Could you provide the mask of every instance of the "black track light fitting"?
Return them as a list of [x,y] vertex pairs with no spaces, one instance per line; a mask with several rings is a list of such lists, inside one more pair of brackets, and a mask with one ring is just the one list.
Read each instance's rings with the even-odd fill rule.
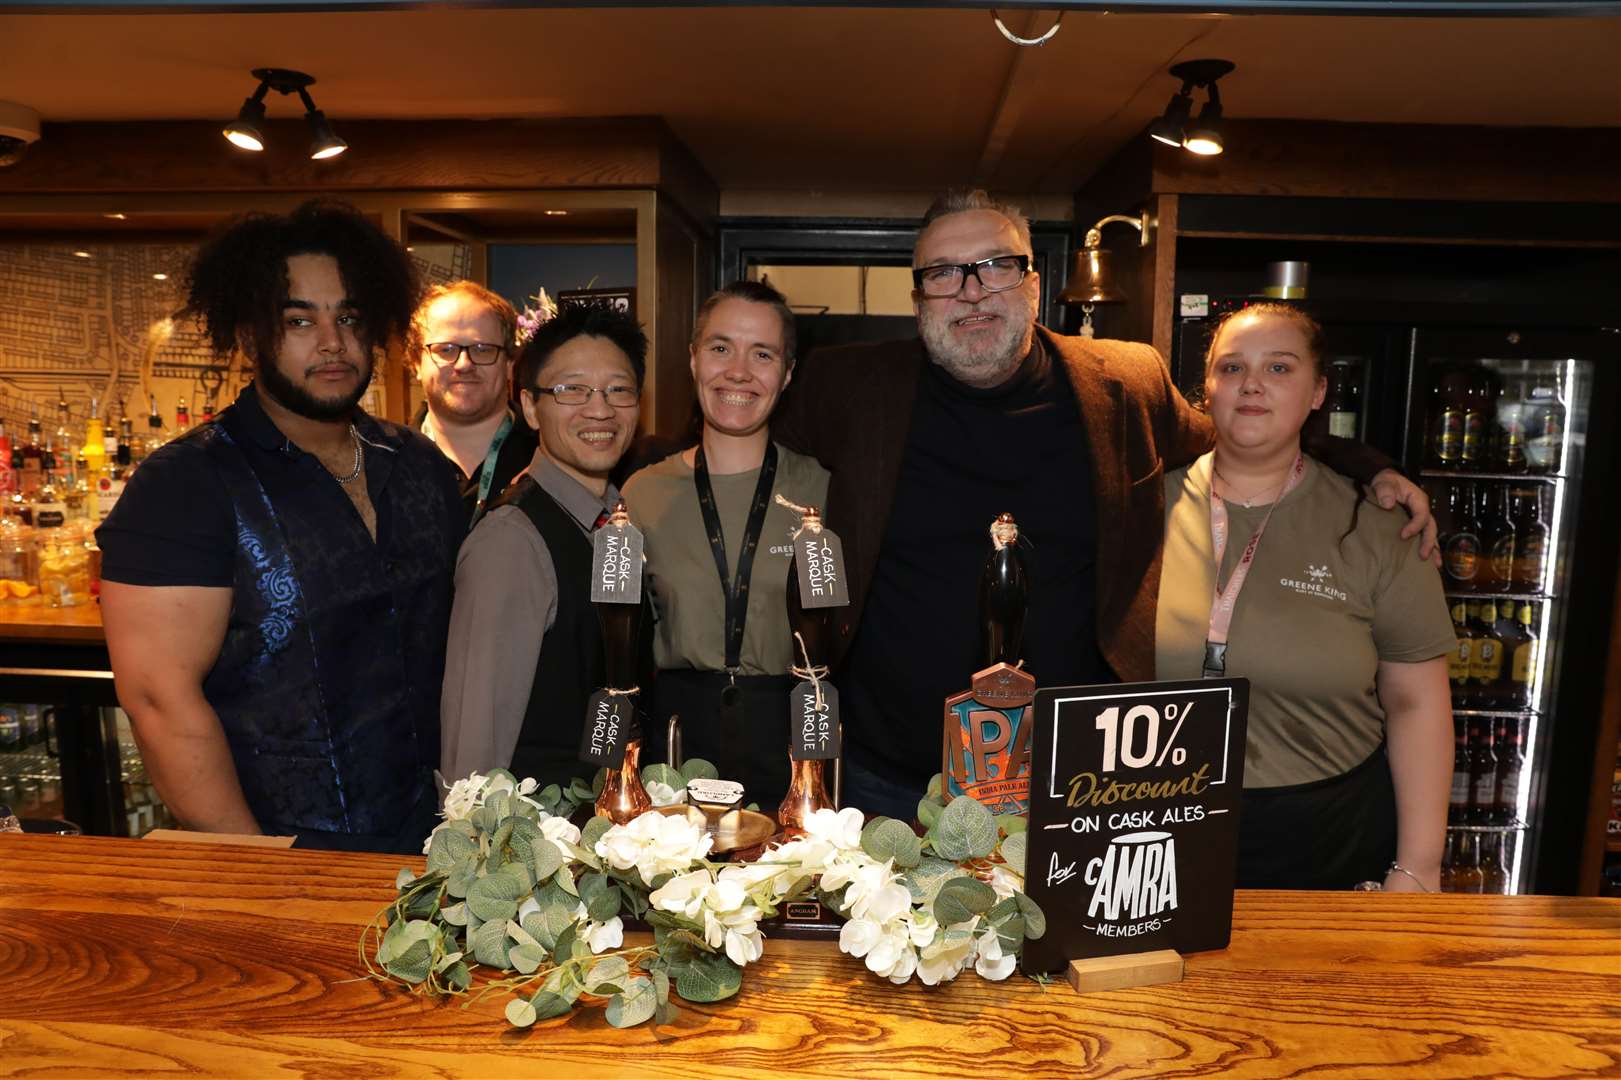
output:
[[1190,91],[1191,87],[1185,85],[1182,90],[1173,95],[1164,112],[1149,129],[1149,134],[1153,139],[1174,147],[1182,146],[1185,125],[1191,113],[1193,102]]
[[[1168,73],[1182,81],[1182,87],[1172,98],[1165,111],[1149,128],[1149,135],[1157,141],[1170,145],[1183,147],[1193,153],[1205,156],[1220,154],[1224,148],[1221,127],[1222,107],[1216,81],[1235,69],[1233,62],[1220,59],[1200,59],[1181,62],[1171,67]],[[1196,87],[1205,88],[1208,100],[1196,119],[1191,121],[1193,103],[1192,90]]]
[[223,135],[234,145],[245,150],[260,151],[264,148],[265,97],[271,90],[283,95],[298,95],[305,109],[305,117],[312,131],[311,158],[326,159],[342,154],[347,148],[347,143],[335,133],[324,113],[316,107],[308,91],[316,80],[310,75],[289,69],[259,68],[250,72],[260,83],[254,95],[245,101],[236,119],[224,128]]

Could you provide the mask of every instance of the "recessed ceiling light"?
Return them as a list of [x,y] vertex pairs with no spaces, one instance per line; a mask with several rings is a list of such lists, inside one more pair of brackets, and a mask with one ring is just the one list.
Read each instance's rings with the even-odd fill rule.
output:
[[113,212],[102,215],[107,219],[120,221],[127,220],[127,214],[120,212]]
[[569,213],[567,210],[555,209],[549,209],[544,211],[545,216],[565,216]]
[[409,253],[414,252],[414,246],[406,246],[405,251]]
[[168,275],[164,273],[154,273],[152,276],[155,281],[165,281],[168,279]]
[[91,252],[82,250],[77,250],[73,252],[74,257],[85,258],[91,258],[92,256]]

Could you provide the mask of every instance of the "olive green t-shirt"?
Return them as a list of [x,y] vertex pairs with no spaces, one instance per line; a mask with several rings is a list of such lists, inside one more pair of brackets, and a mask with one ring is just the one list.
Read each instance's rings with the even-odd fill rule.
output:
[[[1268,525],[1232,614],[1226,664],[1226,675],[1251,679],[1245,788],[1292,786],[1342,775],[1366,759],[1384,738],[1384,716],[1375,690],[1378,662],[1420,662],[1453,652],[1456,642],[1438,571],[1417,555],[1418,539],[1401,540],[1406,513],[1363,502],[1355,529],[1343,540],[1357,495],[1351,482],[1308,458],[1303,481],[1279,503]],[[1210,527],[1211,453],[1190,466],[1167,474],[1165,550],[1156,620],[1156,675],[1161,679],[1199,679],[1217,576]],[[1219,578],[1224,585],[1269,507],[1226,500],[1231,525]]]
[[[725,670],[725,594],[706,533],[691,467],[679,453],[634,473],[622,488],[631,519],[644,532],[645,570],[658,618],[654,642],[655,662],[660,669]],[[786,577],[799,515],[775,503],[776,493],[798,505],[825,508],[829,474],[814,459],[777,446],[778,462],[770,505],[753,563],[740,661],[742,675],[786,674],[791,660],[791,640],[786,611]],[[710,477],[724,536],[729,574],[736,575],[740,547],[759,474],[759,470]]]

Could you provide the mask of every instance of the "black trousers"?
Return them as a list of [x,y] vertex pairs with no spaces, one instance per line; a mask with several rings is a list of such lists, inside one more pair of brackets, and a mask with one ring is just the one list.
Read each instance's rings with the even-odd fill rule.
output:
[[774,815],[788,788],[788,697],[796,680],[789,676],[738,676],[732,694],[733,681],[726,673],[678,669],[660,669],[654,684],[653,727],[648,736],[662,746],[670,715],[679,715],[683,758],[705,758],[716,765],[722,779],[737,780],[745,785],[744,803],[756,802],[763,812]]
[[1363,762],[1346,773],[1310,784],[1260,789],[1245,789],[1240,822],[1237,887],[1246,888],[1345,890],[1364,880],[1382,881],[1396,852],[1397,828],[1395,794],[1386,750],[1383,744]]

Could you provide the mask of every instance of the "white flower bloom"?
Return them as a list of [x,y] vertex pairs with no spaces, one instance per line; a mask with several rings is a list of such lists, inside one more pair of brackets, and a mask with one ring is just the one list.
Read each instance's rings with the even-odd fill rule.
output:
[[467,818],[482,805],[487,777],[481,774],[473,773],[469,777],[455,781],[446,795],[441,813],[446,820],[458,820]]
[[490,795],[501,793],[513,794],[515,790],[514,782],[507,775],[487,777],[484,793],[486,798]]
[[922,949],[932,944],[938,931],[938,924],[930,912],[919,909],[911,912],[908,918],[909,937],[912,945],[918,949]]
[[871,914],[868,909],[876,896],[891,886],[897,887],[905,898],[903,907],[910,907],[910,895],[904,886],[898,885],[899,875],[893,870],[892,859],[879,863],[858,850],[843,853],[822,872],[821,884],[823,889],[834,892],[845,885],[844,904],[848,914],[857,917],[871,917],[880,922],[887,922],[896,915],[893,894],[887,894],[882,903],[881,914]]
[[[971,932],[978,921],[978,917],[946,927],[947,933],[937,933],[927,946],[921,947],[917,975],[926,985],[933,985],[954,979],[974,957],[976,944]],[[957,939],[951,939],[950,934],[958,934]]]
[[447,826],[445,822],[441,822],[431,831],[425,839],[422,850],[422,853],[426,855],[430,850],[434,836],[439,830]]
[[520,781],[517,786],[517,793],[522,796],[527,796],[533,793],[539,786],[539,781],[531,776]]
[[883,975],[891,982],[898,985],[908,982],[916,971],[918,964],[918,957],[916,952],[911,946],[907,946],[902,949],[898,961]]
[[620,917],[616,916],[604,922],[587,921],[582,927],[579,933],[594,954],[607,950],[621,947],[623,943],[623,925]]
[[865,916],[887,925],[900,919],[911,910],[911,894],[903,884],[891,883],[876,890],[869,896],[863,898]]
[[764,939],[763,934],[756,929],[747,933],[729,929],[725,936],[725,953],[731,961],[741,967],[759,959],[763,953]]
[[713,839],[684,815],[666,815],[649,811],[625,825],[611,827],[595,845],[596,854],[620,871],[635,868],[645,882],[650,882],[660,874],[684,872],[709,853]]
[[650,901],[655,908],[693,919],[697,918],[704,905],[705,895],[713,882],[708,869],[700,869],[692,872],[675,876],[650,895]]
[[776,898],[786,894],[801,877],[809,876],[797,867],[789,865],[772,865],[778,860],[776,854],[770,854],[760,861],[747,863],[732,863],[725,866],[719,871],[719,880],[734,881],[748,894],[766,893],[774,903]]
[[1016,957],[1010,954],[1005,956],[1001,950],[999,937],[995,928],[988,928],[977,940],[977,958],[975,962],[976,973],[989,981],[1000,981],[1006,979],[1011,973],[1016,963]]
[[687,799],[685,789],[677,790],[670,785],[657,781],[651,781],[644,786],[654,807],[661,807],[686,803]]
[[877,943],[883,934],[882,927],[876,922],[862,918],[850,918],[841,928],[839,942],[841,951],[857,958],[864,957]]
[[862,813],[856,808],[848,807],[837,811],[827,808],[815,810],[805,822],[805,831],[810,837],[827,842],[842,850],[858,850],[864,821]]
[[995,892],[999,900],[1005,899],[1017,892],[1024,892],[1024,878],[1004,865],[997,865],[992,868],[987,882]]
[[554,844],[566,861],[573,859],[573,855],[565,844],[578,845],[581,838],[581,830],[564,817],[543,814],[537,823],[543,837]]

